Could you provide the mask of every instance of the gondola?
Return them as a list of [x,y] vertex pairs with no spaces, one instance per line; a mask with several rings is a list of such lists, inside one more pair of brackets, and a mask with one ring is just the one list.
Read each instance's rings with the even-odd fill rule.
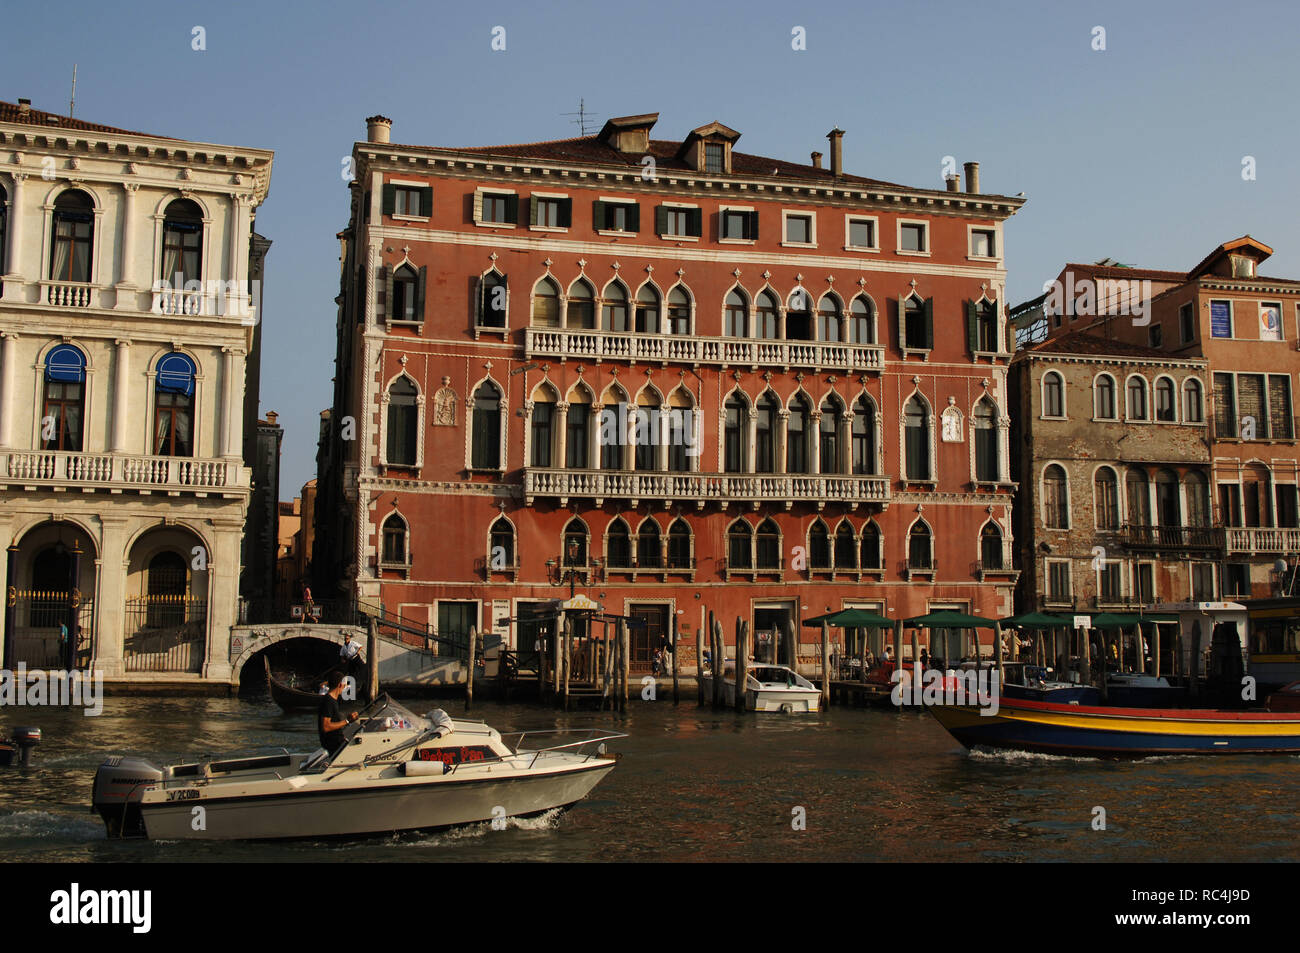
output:
[[[319,691],[304,691],[278,679],[272,674],[268,658],[263,656],[268,688],[272,698],[285,713],[314,712],[319,708],[321,697]],[[319,688],[319,679],[316,686]]]

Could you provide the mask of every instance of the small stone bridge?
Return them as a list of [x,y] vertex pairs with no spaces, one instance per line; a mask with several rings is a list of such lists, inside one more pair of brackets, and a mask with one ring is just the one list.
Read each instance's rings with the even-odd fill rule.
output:
[[[378,637],[379,679],[381,687],[426,687],[463,685],[467,679],[465,661],[452,657],[440,656],[418,645],[413,645],[381,633]],[[244,667],[270,647],[290,640],[311,639],[341,646],[347,634],[360,645],[364,656],[369,632],[361,626],[317,623],[303,624],[294,622],[233,626],[230,635],[231,686],[238,687]]]

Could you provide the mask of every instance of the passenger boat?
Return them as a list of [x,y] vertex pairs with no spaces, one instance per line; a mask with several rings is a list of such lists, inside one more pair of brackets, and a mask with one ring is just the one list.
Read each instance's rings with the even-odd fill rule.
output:
[[[776,711],[788,713],[813,713],[819,711],[821,692],[813,683],[785,665],[755,663],[747,668],[746,674],[744,708],[753,711]],[[724,699],[727,705],[735,705],[735,677],[734,664],[727,662],[722,679]],[[712,691],[712,675],[705,675],[706,691]]]
[[968,749],[980,746],[1051,754],[1119,758],[1169,754],[1300,754],[1300,714],[1203,710],[1177,710],[1100,707],[1013,699],[1003,696],[995,714],[984,715],[976,705],[938,705],[928,708],[938,722]]
[[596,730],[583,731],[580,739],[541,747],[525,746],[525,741],[561,732],[526,732],[509,744],[498,731],[481,722],[454,720],[438,709],[420,718],[383,694],[344,730],[345,745],[332,757],[322,748],[311,754],[281,754],[159,766],[139,757],[112,756],[99,767],[94,778],[92,807],[104,820],[109,836],[175,840],[275,839],[345,837],[445,828],[569,808],[586,796],[615,765],[615,756],[606,752],[605,742],[625,734]]

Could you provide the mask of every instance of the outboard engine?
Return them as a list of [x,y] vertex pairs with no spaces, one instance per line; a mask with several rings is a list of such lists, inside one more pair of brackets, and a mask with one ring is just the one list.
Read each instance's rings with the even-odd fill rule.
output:
[[11,732],[11,742],[17,746],[19,763],[23,767],[29,767],[33,750],[41,739],[41,729],[36,727],[16,727]]
[[161,768],[141,758],[115,756],[107,758],[96,772],[93,786],[92,809],[100,814],[106,825],[109,837],[145,837],[146,833],[139,804],[141,792],[148,787],[162,782],[164,773]]

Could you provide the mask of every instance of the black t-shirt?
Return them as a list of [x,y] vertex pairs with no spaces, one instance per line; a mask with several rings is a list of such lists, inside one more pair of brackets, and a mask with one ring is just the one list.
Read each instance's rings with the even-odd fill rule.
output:
[[325,720],[340,721],[344,720],[339,701],[331,694],[322,696],[318,712],[318,731],[321,746],[332,752],[342,740],[342,728],[327,732],[324,727]]

